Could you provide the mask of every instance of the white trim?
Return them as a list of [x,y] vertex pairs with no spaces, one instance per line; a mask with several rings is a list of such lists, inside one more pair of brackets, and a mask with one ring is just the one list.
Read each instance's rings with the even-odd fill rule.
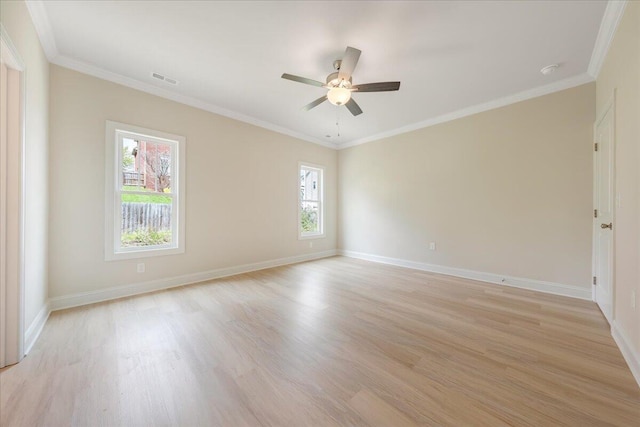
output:
[[35,318],[27,329],[25,335],[25,340],[24,355],[26,355],[30,352],[40,335],[48,319],[51,312],[49,301],[47,301],[42,307]]
[[44,1],[38,0],[27,0],[25,2],[41,44],[48,60],[51,61],[58,56],[59,53],[57,48],[53,31],[45,8]]
[[27,129],[26,123],[27,121],[27,69],[19,56],[17,61],[22,64],[21,85],[20,92],[21,113],[20,156],[20,180],[19,185],[20,189],[19,238],[19,270],[20,268],[19,285],[19,312],[19,348],[20,354],[25,354],[25,338],[26,334],[25,330],[26,302],[26,260],[25,237],[25,230],[27,206],[26,181],[26,169],[27,147],[26,141]]
[[586,300],[591,300],[591,291],[588,287],[582,288],[570,285],[509,276],[431,264],[388,257],[345,250],[338,250],[339,254],[348,257],[424,271],[464,278],[536,291]]
[[617,28],[622,17],[627,3],[627,0],[610,0],[607,5],[604,13],[588,67],[588,74],[595,79],[598,77],[607,54],[616,32]]
[[341,144],[336,148],[339,150],[394,136],[462,118],[468,116],[502,107],[530,99],[575,87],[594,81],[593,77],[585,73],[552,83],[527,90],[489,101],[485,103],[475,105],[464,108],[412,124]]
[[614,320],[611,327],[611,333],[613,338],[616,343],[629,367],[631,372],[640,387],[640,354],[634,350],[630,340],[628,338],[619,327],[616,321]]
[[260,127],[268,130],[327,147],[335,149],[336,145],[290,129],[283,127],[246,115],[212,104],[190,96],[180,94],[128,77],[109,71],[105,70],[82,61],[77,60],[61,55],[50,60],[54,64],[131,88],[203,110],[226,117]]
[[[326,237],[327,236],[323,233],[319,233],[311,234],[301,235],[299,228],[298,229],[298,240],[302,241],[305,240],[322,239]],[[300,211],[299,213],[299,217],[298,224],[300,224]]]
[[50,298],[50,306],[53,311],[100,302],[130,296],[206,281],[224,277],[291,264],[334,256],[338,253],[335,249],[326,251],[294,256],[254,263],[177,276],[104,289],[98,291],[86,292]]

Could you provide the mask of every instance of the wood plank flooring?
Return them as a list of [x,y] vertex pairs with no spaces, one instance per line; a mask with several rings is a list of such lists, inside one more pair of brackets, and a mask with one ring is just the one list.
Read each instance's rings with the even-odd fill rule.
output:
[[53,313],[34,349],[22,363],[0,372],[0,424],[4,426],[335,426],[640,426],[640,391],[610,335],[608,325],[594,303],[339,257],[292,265],[165,291]]

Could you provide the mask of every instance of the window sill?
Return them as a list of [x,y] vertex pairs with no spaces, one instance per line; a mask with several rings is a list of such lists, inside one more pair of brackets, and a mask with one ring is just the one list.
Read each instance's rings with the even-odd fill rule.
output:
[[321,239],[326,237],[324,233],[320,234],[316,234],[300,235],[298,236],[298,240],[304,240],[317,239]]
[[106,254],[105,259],[107,261],[114,261],[130,259],[147,258],[159,256],[163,256],[179,254],[184,253],[184,248],[178,248],[173,247],[169,248],[163,248],[145,249],[132,251],[128,251],[113,253]]

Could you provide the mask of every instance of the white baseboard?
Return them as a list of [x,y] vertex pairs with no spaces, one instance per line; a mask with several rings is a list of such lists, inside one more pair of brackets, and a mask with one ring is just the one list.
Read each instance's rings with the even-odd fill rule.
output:
[[[487,282],[497,284],[588,300],[591,300],[591,290],[563,284],[507,276],[405,260],[345,250],[331,250],[320,252],[213,270],[100,290],[52,298],[43,306],[25,333],[25,354],[29,353],[42,331],[51,311],[58,310],[140,294],[238,274],[339,255],[408,268]],[[612,335],[640,387],[640,356],[636,353],[626,337],[614,321],[611,330]]]
[[611,327],[611,333],[614,340],[618,346],[634,377],[640,387],[640,355],[634,349],[629,340],[614,320]]
[[27,329],[25,333],[24,354],[27,355],[31,350],[41,333],[48,319],[51,312],[50,305],[47,301],[42,307],[35,318],[32,322]]
[[369,254],[346,250],[338,250],[339,254],[348,257],[425,271],[458,277],[531,290],[587,300],[591,300],[591,288],[580,288],[575,286],[551,282],[520,278],[509,276],[437,265]]
[[[579,288],[574,286],[557,283],[503,276],[495,274],[417,262],[357,252],[345,250],[338,250],[339,255],[419,270],[476,280],[502,285],[511,286],[531,290],[588,300],[592,300],[592,290],[588,288]],[[636,381],[640,387],[640,355],[635,350],[626,336],[614,321],[611,328],[611,334],[629,367]]]
[[301,255],[219,269],[137,283],[93,291],[55,297],[50,299],[49,303],[52,311],[75,307],[144,293],[181,286],[204,281],[275,267],[334,256],[338,254],[336,249],[332,250]]

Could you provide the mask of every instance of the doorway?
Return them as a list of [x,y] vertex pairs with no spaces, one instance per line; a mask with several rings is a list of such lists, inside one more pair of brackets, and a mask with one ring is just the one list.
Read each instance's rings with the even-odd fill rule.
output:
[[19,362],[24,354],[24,324],[23,261],[23,227],[24,197],[23,193],[24,113],[24,66],[4,28],[0,26],[0,213],[0,368]]

